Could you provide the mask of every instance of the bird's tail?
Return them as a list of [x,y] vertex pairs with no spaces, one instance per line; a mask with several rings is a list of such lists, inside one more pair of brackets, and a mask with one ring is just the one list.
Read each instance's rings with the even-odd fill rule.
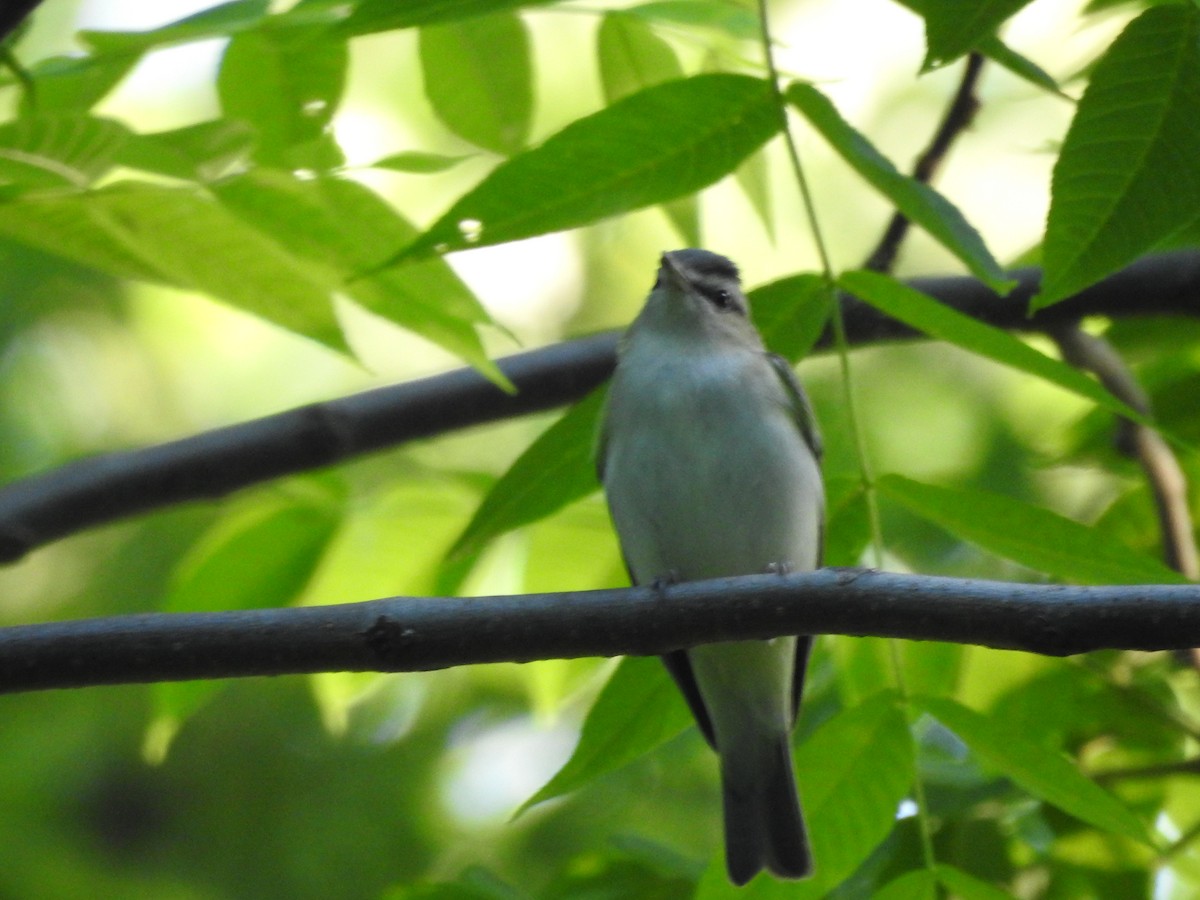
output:
[[760,742],[757,746],[732,748],[722,752],[722,776],[727,868],[731,881],[742,886],[764,868],[779,877],[796,879],[808,876],[812,870],[811,855],[794,779],[789,738],[785,732],[772,741]]

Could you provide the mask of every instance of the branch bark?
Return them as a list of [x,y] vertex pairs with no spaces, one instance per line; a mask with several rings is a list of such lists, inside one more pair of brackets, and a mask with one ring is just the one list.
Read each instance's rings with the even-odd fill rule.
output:
[[1200,585],[1075,587],[905,575],[858,569],[827,569],[809,573],[749,576],[667,586],[521,596],[392,598],[333,606],[180,614],[143,614],[0,629],[0,693],[143,682],[341,671],[420,671],[469,664],[618,655],[652,655],[715,640],[764,639],[782,634],[829,633],[957,642],[1061,656],[1103,648],[1170,649],[1200,645]]
[[[405,442],[559,406],[578,400],[606,380],[615,362],[616,333],[605,333],[516,355],[500,361],[500,367],[519,389],[516,395],[507,394],[469,368],[311,405],[160,445],[85,459],[0,487],[0,563],[15,561],[38,546],[91,527],[182,502],[219,497],[248,486],[301,471],[319,468]],[[1013,273],[1020,285],[1004,298],[978,281],[964,277],[921,277],[908,282],[957,310],[999,327],[1038,332],[1091,315],[1121,317],[1163,314],[1200,316],[1200,251],[1183,251],[1148,257],[1063,302],[1028,316],[1026,307],[1040,280],[1039,269],[1023,269]],[[847,336],[852,345],[916,338],[921,335],[853,297],[842,300]],[[832,342],[827,334],[817,346],[827,350]]]

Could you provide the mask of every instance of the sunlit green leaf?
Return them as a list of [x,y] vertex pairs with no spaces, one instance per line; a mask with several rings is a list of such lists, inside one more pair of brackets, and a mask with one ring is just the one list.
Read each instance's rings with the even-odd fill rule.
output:
[[370,164],[371,168],[381,168],[417,174],[425,174],[441,172],[452,168],[472,157],[468,156],[454,156],[416,151],[404,151],[381,158]]
[[597,698],[584,723],[579,742],[567,763],[517,811],[517,815],[541,802],[577,789],[632,762],[674,737],[692,723],[691,716],[677,688],[661,662],[657,658],[629,657],[622,660]]
[[1059,88],[1057,81],[1048,73],[1034,62],[1018,53],[1004,43],[995,35],[981,42],[980,49],[987,57],[1019,77],[1038,87],[1065,98]]
[[308,265],[319,265],[328,270],[328,280],[364,307],[438,343],[503,384],[507,384],[486,354],[474,326],[490,320],[475,297],[442,259],[429,259],[402,268],[342,283],[355,272],[370,267],[398,243],[411,239],[417,231],[388,204],[358,182],[330,177],[299,179],[278,171],[257,170],[215,185],[213,190],[224,206]]
[[499,535],[547,516],[598,489],[593,453],[598,419],[607,393],[599,389],[574,406],[527,448],[489,492],[449,553],[449,558],[476,553],[483,544]]
[[231,0],[158,28],[140,32],[82,31],[79,35],[80,39],[101,53],[110,54],[140,52],[154,46],[228,36],[257,26],[267,14],[271,0]]
[[802,803],[810,832],[816,872],[814,878],[796,885],[798,897],[819,897],[842,881],[856,869],[893,828],[898,805],[910,790],[914,776],[912,744],[904,714],[891,693],[881,694],[836,716],[824,725],[794,752]]
[[736,3],[720,2],[706,2],[702,0],[658,0],[636,5],[628,9],[629,14],[653,21],[696,28],[707,28],[723,32],[736,39],[755,40],[760,37],[760,26],[757,16],[749,9]]
[[533,113],[533,91],[530,40],[522,19],[516,13],[501,13],[421,29],[419,47],[426,95],[439,119],[455,134],[476,145],[502,155],[511,155],[522,150],[527,141]]
[[925,21],[927,52],[923,66],[926,70],[945,65],[972,50],[979,49],[989,37],[993,36],[1002,23],[1028,4],[1031,0],[978,0],[967,5],[955,0],[899,0],[905,5],[917,12]]
[[950,699],[942,697],[922,697],[918,701],[921,706],[961,738],[985,765],[1002,773],[1026,791],[1101,830],[1121,835],[1143,843],[1149,841],[1145,825],[1114,797],[1081,774],[1074,764],[1060,754],[1028,741],[1019,733],[1005,727],[1003,722],[970,709]]
[[232,168],[244,162],[256,138],[256,131],[245,122],[218,119],[168,131],[131,136],[119,151],[117,158],[121,165],[183,179],[211,180],[225,174]]
[[258,137],[254,156],[261,164],[289,169],[305,168],[323,170],[341,164],[341,154],[325,133],[340,103],[349,59],[347,42],[331,39],[327,31],[316,27],[249,31],[232,38],[224,53],[217,81],[221,105],[227,117],[253,122]]
[[86,194],[45,196],[0,204],[0,233],[13,239],[122,277],[139,278],[208,294],[297,333],[344,351],[345,345],[329,299],[336,283],[328,272],[288,255],[280,246],[229,212],[224,206],[195,191],[126,182]]
[[940,864],[936,867],[937,881],[961,900],[1011,900],[1012,895],[1008,892],[995,887],[951,865]]
[[1200,206],[1200,171],[1194,162],[1200,157],[1200,10],[1190,3],[1149,8],[1126,28],[1096,66],[1065,140],[1054,171],[1044,249],[1045,274],[1041,293],[1033,300],[1033,309],[1050,306],[1115,271],[1197,219]]
[[19,119],[0,125],[0,184],[16,185],[24,188],[85,187],[107,172],[115,163],[122,149],[132,136],[125,126],[113,120],[81,116],[55,115],[39,115]]
[[683,77],[683,69],[674,50],[668,42],[658,35],[646,21],[626,11],[608,12],[602,19],[597,34],[597,52],[602,86],[606,101],[610,104],[638,91],[667,81]]
[[870,514],[864,485],[860,478],[826,478],[826,523],[823,564],[827,566],[854,566],[859,564],[871,540]]
[[756,288],[748,293],[752,316],[769,350],[794,363],[806,356],[823,332],[833,307],[835,292],[830,284],[823,276],[811,272],[784,278]]
[[[300,502],[281,498],[250,504],[221,521],[195,545],[183,562],[162,609],[167,612],[184,613],[236,609],[280,607],[288,604],[300,593],[320,562],[322,553],[336,531],[340,516],[335,502],[317,502],[317,496]],[[172,730],[198,710],[222,684],[216,681],[156,684],[155,697],[158,715],[169,719]],[[171,737],[161,734],[159,740]]]
[[752,155],[740,166],[735,174],[738,183],[764,227],[769,237],[774,241],[775,231],[773,186],[772,188],[769,155],[765,152],[759,152]]
[[894,474],[880,478],[877,485],[881,493],[963,539],[1027,567],[1061,579],[1088,584],[1123,583],[1185,583],[1180,574],[1085,525],[1052,512],[1003,495],[975,489],[954,489],[924,484]]
[[503,162],[478,186],[456,202],[419,240],[395,255],[391,263],[419,255],[489,245],[585,225],[605,217],[670,200],[709,185],[732,170],[779,129],[780,120],[767,82],[742,75],[712,74],[674,81],[641,91],[593,115],[575,121],[543,144]]
[[561,0],[406,0],[402,4],[391,0],[363,0],[354,6],[351,13],[340,27],[341,32],[357,35],[464,20],[521,8],[551,5]]
[[[646,88],[684,76],[683,69],[671,45],[656,34],[647,22],[625,11],[606,13],[597,32],[597,52],[604,98],[610,104]],[[663,209],[683,241],[690,246],[701,246],[699,202],[697,198],[686,196],[663,204]]]
[[35,93],[22,95],[20,108],[22,116],[43,115],[48,113],[83,112],[89,110],[106,95],[131,71],[138,61],[136,54],[109,56],[69,56],[53,57],[35,64],[30,71],[35,84]]
[[827,97],[812,85],[796,82],[787,87],[786,97],[862,177],[891,200],[906,217],[926,231],[963,262],[975,275],[998,291],[1004,292],[1012,286],[975,229],[955,206],[929,185],[905,176],[858,131],[845,120]]
[[874,900],[937,900],[937,880],[934,873],[928,870],[922,869],[908,872],[893,880],[873,894]]
[[933,337],[953,343],[972,352],[1036,376],[1089,399],[1111,412],[1144,422],[1145,418],[1114,397],[1098,383],[1065,363],[1042,354],[1007,332],[981,322],[942,304],[925,294],[886,276],[873,272],[857,271],[843,274],[838,283],[843,289],[896,319]]

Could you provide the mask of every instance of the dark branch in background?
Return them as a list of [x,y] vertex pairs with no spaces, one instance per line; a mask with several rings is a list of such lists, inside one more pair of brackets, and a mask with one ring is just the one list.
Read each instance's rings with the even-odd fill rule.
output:
[[748,576],[649,588],[474,598],[450,597],[393,598],[333,606],[179,614],[145,614],[0,629],[0,692],[178,680],[343,671],[420,671],[470,664],[621,655],[651,655],[715,640],[763,639],[785,634],[827,633],[960,642],[1060,656],[1103,648],[1168,649],[1200,644],[1200,585],[1074,587],[904,575],[857,569],[828,569],[805,574]]
[[[1166,564],[1192,581],[1200,579],[1200,566],[1190,510],[1187,478],[1174,452],[1158,432],[1121,416],[1118,421],[1115,445],[1118,451],[1138,462],[1152,491]],[[1066,361],[1080,369],[1092,372],[1111,393],[1139,412],[1152,418],[1151,401],[1122,358],[1106,339],[1088,334],[1077,324],[1063,324],[1048,331]],[[1200,669],[1200,648],[1177,651],[1181,663]]]
[[[1186,477],[1174,453],[1164,439],[1151,428],[1120,418],[1116,443],[1118,451],[1140,463],[1153,492],[1162,536],[1164,557],[1167,564],[1191,580],[1200,579],[1200,569],[1188,499],[1188,489]],[[1088,334],[1077,326],[1063,326],[1049,331],[1066,361],[1079,368],[1092,372],[1111,393],[1139,412],[1152,417],[1151,405],[1148,397],[1115,349],[1105,339]]]
[[220,497],[242,487],[325,466],[388,447],[453,430],[563,405],[583,396],[611,374],[615,336],[605,334],[510,357],[499,364],[519,392],[509,395],[471,369],[460,369],[434,377],[368,391],[329,402],[318,403],[160,445],[83,459],[0,488],[0,562],[16,560],[34,547],[94,525],[191,500]]
[[[926,184],[930,183],[955,140],[970,126],[978,112],[980,104],[975,91],[985,58],[981,53],[971,53],[967,58],[960,85],[929,145],[918,158],[912,174],[913,179]],[[901,245],[910,227],[910,220],[898,210],[893,215],[878,245],[865,262],[864,268],[880,272],[891,272]]]
[[[607,333],[523,353],[500,361],[500,366],[520,391],[510,396],[469,368],[312,405],[152,447],[86,458],[0,488],[0,562],[12,562],[40,545],[93,526],[186,501],[214,498],[257,483],[328,465],[413,440],[563,405],[581,398],[608,378],[615,361],[616,333]],[[1004,329],[1044,331],[1090,314],[1120,317],[1160,314],[1200,316],[1200,252],[1185,251],[1148,257],[1071,298],[1028,317],[1026,304],[1039,285],[1040,270],[1030,268],[1012,273],[1020,285],[1005,298],[974,279],[963,277],[921,277],[907,282],[957,310]],[[848,340],[855,345],[919,337],[919,333],[853,298],[842,298]],[[827,350],[831,342],[827,334],[818,346]]]
[[0,6],[0,43],[10,36],[33,11],[40,4],[42,0],[5,0]]

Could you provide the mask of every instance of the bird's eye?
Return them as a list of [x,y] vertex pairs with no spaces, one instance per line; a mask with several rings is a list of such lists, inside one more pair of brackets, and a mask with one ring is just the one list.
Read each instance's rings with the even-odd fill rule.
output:
[[708,293],[709,298],[718,309],[725,310],[731,309],[734,305],[732,295],[730,291],[723,289],[717,289]]

